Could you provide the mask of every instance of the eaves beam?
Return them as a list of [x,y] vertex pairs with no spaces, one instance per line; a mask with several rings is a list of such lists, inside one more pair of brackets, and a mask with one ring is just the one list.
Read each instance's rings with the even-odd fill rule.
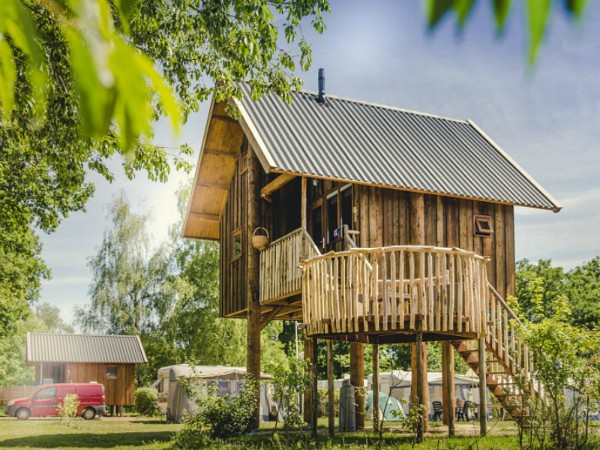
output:
[[288,174],[283,173],[263,187],[260,192],[262,198],[269,197],[271,194],[279,189],[296,177],[296,175]]

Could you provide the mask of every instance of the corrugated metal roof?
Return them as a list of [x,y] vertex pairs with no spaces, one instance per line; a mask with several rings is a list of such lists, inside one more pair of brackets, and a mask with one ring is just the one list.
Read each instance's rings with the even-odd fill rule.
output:
[[27,333],[26,362],[68,362],[91,363],[148,363],[142,344],[138,336],[107,335],[86,335],[64,334],[34,333]]
[[274,95],[265,96],[256,102],[251,99],[249,85],[241,84],[243,99],[237,103],[244,119],[248,122],[261,151],[273,170],[404,189],[556,210],[562,207],[471,121],[458,120],[327,95],[326,103],[316,102],[317,94],[308,92],[293,92],[291,105]]

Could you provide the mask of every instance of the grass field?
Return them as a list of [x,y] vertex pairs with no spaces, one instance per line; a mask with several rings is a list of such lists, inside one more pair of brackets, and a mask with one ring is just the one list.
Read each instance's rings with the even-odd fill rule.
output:
[[[180,429],[181,425],[169,424],[156,420],[151,420],[132,417],[118,418],[104,418],[92,421],[75,420],[66,426],[56,419],[32,419],[24,421],[4,417],[0,419],[0,448],[35,449],[60,448],[67,449],[166,449],[173,434]],[[244,437],[238,442],[226,445],[214,445],[211,450],[221,449],[240,450],[249,448],[276,449],[293,448],[356,449],[378,444],[376,437],[367,432],[338,435],[332,442],[325,436],[326,428],[326,419],[319,422],[321,428],[317,446],[308,443],[308,434],[285,434],[279,433],[273,438],[273,423],[268,424],[257,433]],[[482,440],[476,440],[477,428],[475,424],[460,424],[457,431],[462,437],[451,439],[445,439],[446,428],[439,425],[433,425],[424,444],[413,447],[417,449],[466,449],[473,445],[482,450],[518,449],[513,423],[505,422],[492,427],[490,435]],[[408,436],[395,432],[385,434],[381,447],[397,450],[413,448],[411,444]]]

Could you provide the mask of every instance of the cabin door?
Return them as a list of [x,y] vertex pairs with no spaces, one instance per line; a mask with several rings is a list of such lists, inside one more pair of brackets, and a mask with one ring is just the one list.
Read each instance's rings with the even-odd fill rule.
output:
[[352,185],[348,184],[341,186],[337,186],[324,193],[322,187],[322,182],[318,181],[313,183],[309,216],[309,232],[317,245],[321,248],[323,252],[344,250],[344,245],[342,231],[345,227],[352,230],[352,220],[353,214],[352,207],[353,203],[352,198]]

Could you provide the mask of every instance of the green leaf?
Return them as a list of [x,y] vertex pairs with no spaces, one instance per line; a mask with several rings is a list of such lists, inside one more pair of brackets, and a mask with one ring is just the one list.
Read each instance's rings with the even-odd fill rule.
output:
[[440,22],[442,18],[446,16],[449,11],[451,11],[454,5],[454,0],[427,0],[425,4],[426,8],[426,12],[427,22],[429,29],[433,30]]
[[496,25],[496,30],[499,35],[504,31],[511,5],[511,0],[493,0],[493,9]]
[[14,107],[14,93],[16,78],[16,69],[13,57],[13,53],[11,47],[0,34],[0,106],[6,115],[10,115]]
[[564,0],[565,9],[572,15],[577,19],[581,18],[584,10],[587,5],[587,0]]
[[535,60],[545,33],[551,7],[551,0],[527,0],[526,6],[529,34],[529,64],[532,65]]
[[35,26],[31,15],[18,0],[2,0],[0,3],[0,33],[10,37],[14,45],[22,51],[28,58],[28,76],[32,89],[32,97],[34,108],[34,113],[38,116],[42,116],[45,111],[45,106],[47,78],[45,71],[46,64],[42,50],[36,40],[37,30]]
[[469,16],[472,11],[474,3],[474,0],[454,0],[454,8],[456,12],[458,21],[459,30],[463,30]]

